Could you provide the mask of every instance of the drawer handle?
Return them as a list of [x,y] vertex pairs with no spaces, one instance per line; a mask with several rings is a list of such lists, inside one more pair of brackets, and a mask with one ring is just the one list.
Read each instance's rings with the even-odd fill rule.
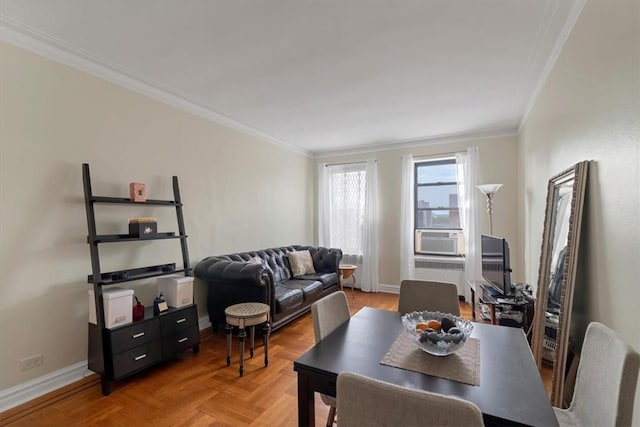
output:
[[178,343],[182,343],[188,340],[188,337],[185,337],[180,339],[179,338]]
[[186,321],[186,318],[183,318],[176,321],[177,325],[178,324],[182,323]]
[[141,360],[147,357],[147,355],[146,354],[142,354],[142,355],[135,357],[134,360],[137,361]]
[[142,332],[132,335],[133,340],[134,339],[139,338],[145,335],[145,333],[143,332]]

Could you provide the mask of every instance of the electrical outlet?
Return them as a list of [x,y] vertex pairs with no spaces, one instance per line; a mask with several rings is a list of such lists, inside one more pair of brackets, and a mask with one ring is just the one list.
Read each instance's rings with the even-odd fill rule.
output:
[[20,360],[20,367],[22,371],[23,371],[40,366],[43,364],[44,356],[43,352],[39,354],[35,355]]

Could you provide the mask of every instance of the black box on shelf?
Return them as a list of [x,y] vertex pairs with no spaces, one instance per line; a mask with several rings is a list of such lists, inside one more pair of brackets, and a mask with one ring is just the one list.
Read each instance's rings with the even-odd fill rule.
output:
[[154,237],[157,233],[157,223],[155,218],[133,218],[129,220],[129,234],[133,237],[145,238],[146,237]]
[[164,272],[171,272],[175,271],[175,263],[170,263],[172,264],[166,264],[161,266],[161,271]]

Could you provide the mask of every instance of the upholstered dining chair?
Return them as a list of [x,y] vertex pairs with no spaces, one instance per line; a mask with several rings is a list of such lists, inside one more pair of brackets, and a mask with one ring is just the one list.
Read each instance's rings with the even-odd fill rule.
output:
[[[350,311],[346,294],[342,291],[337,291],[319,300],[312,304],[311,309],[314,331],[315,342],[318,342],[327,336],[342,324],[350,318]],[[322,401],[330,407],[326,425],[329,427],[333,425],[336,413],[336,398],[329,396],[320,393]]]
[[617,333],[601,323],[593,322],[588,326],[583,343],[581,357],[579,362],[572,401],[568,409],[553,408],[560,426],[631,426],[635,393],[640,366],[640,354],[628,345]]
[[458,297],[457,286],[452,283],[432,281],[410,280],[403,280],[400,286],[398,312],[403,313],[426,310],[433,311],[438,311],[452,314],[456,316],[460,316],[460,310]]
[[338,427],[383,426],[484,426],[482,414],[478,407],[471,402],[454,397],[396,385],[349,372],[343,372],[338,375],[337,386],[337,409],[339,416]]

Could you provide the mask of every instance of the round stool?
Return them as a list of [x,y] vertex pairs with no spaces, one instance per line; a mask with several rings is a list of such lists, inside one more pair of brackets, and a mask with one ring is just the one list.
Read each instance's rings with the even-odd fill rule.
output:
[[253,358],[254,348],[255,325],[265,323],[263,329],[264,359],[265,367],[268,366],[268,339],[271,328],[269,322],[269,317],[270,307],[265,304],[251,302],[253,303],[241,303],[230,306],[225,309],[227,338],[227,366],[230,366],[231,360],[231,344],[233,327],[236,326],[239,330],[238,335],[240,342],[240,366],[239,370],[240,376],[243,376],[244,354],[244,340],[246,336],[245,328],[250,326],[250,357]]

